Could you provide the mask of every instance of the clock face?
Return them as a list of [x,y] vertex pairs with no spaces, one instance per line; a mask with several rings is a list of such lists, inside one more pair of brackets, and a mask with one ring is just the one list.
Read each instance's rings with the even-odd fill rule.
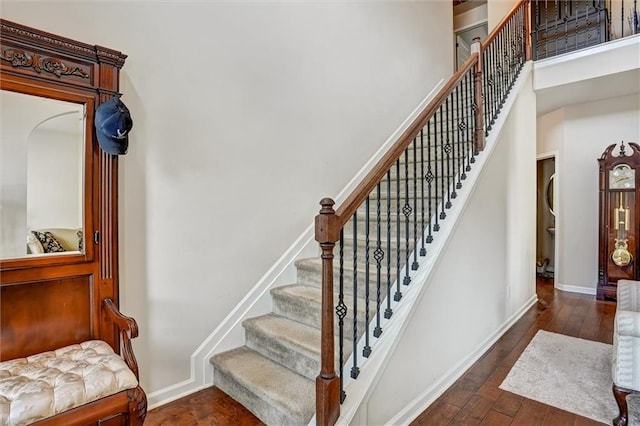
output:
[[609,189],[635,189],[635,170],[626,164],[619,164],[609,171]]

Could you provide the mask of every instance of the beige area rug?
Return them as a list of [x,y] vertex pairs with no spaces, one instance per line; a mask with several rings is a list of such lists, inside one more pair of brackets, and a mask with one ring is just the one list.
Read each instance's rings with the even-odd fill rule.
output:
[[611,424],[612,419],[617,416],[618,410],[611,390],[612,384],[611,366],[612,346],[606,344],[540,330],[531,341],[500,386],[501,389],[607,424]]

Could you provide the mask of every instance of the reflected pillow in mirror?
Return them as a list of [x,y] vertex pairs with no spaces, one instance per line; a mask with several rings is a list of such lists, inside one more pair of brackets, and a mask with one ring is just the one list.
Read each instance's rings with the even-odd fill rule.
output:
[[49,232],[31,231],[31,233],[35,236],[42,246],[44,253],[49,253],[62,252],[66,251],[60,242]]
[[78,251],[82,252],[83,250],[83,232],[82,230],[78,230],[76,233],[76,234],[78,238]]

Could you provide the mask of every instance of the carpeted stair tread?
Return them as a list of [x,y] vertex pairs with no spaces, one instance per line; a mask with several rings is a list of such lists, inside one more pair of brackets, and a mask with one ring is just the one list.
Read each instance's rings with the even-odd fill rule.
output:
[[[285,316],[299,322],[319,329],[321,320],[320,309],[322,301],[322,296],[321,289],[313,286],[298,284],[283,286],[272,289],[271,293],[274,304],[274,312],[280,315]],[[361,329],[363,325],[365,308],[365,301],[361,297],[358,303],[358,316],[359,328]],[[345,319],[345,332],[347,336],[352,332],[352,313],[350,308]],[[370,318],[374,317],[376,310],[375,303],[370,302],[369,306]],[[338,296],[334,294],[334,303],[337,304],[338,300]],[[337,319],[334,323],[337,331]]]
[[[289,425],[307,425],[315,412],[315,386],[314,382],[269,359],[249,348],[243,346],[216,355],[211,359],[217,374],[223,376],[216,383],[220,388],[242,404],[264,422],[268,424]],[[266,403],[270,406],[265,408]]]
[[[306,258],[297,260],[295,263],[297,270],[297,280],[299,284],[315,286],[320,287],[322,275],[322,258]],[[343,266],[344,294],[353,295],[353,263],[347,260]],[[364,264],[359,263],[357,267],[357,295],[362,298],[365,293],[365,268]],[[375,291],[375,286],[376,268],[371,266],[369,270],[370,294]],[[336,256],[334,260],[334,288],[338,290],[339,274],[339,267]],[[390,274],[392,284],[395,281],[396,273],[395,263]],[[396,258],[391,258],[393,263]]]
[[[300,374],[312,379],[318,375],[317,362],[320,352],[320,343],[321,337],[319,329],[273,313],[251,318],[242,322],[247,334],[246,342],[247,346],[276,361],[293,369]],[[314,360],[308,363],[304,360]],[[312,371],[307,371],[310,366]]]
[[282,316],[272,313],[256,317],[250,318],[242,322],[245,329],[258,330],[262,333],[270,337],[279,339],[284,343],[291,347],[295,348],[298,352],[303,352],[310,355],[317,355],[320,344],[320,330]]

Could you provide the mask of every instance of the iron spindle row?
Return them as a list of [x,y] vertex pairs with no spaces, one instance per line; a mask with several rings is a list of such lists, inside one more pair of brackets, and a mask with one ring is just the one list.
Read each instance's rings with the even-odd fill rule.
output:
[[485,134],[488,135],[503,105],[507,95],[510,91],[524,63],[525,35],[523,30],[525,17],[524,8],[520,8],[509,22],[505,25],[504,30],[496,36],[492,42],[483,52],[483,102],[485,126]]
[[[376,348],[372,337],[379,338],[383,333],[383,317],[388,320],[393,314],[393,303],[397,303],[404,297],[400,279],[405,287],[411,285],[412,279],[411,271],[419,269],[419,257],[427,255],[427,245],[433,242],[434,238],[458,194],[457,190],[461,189],[477,153],[473,139],[475,134],[477,107],[474,70],[471,66],[413,137],[379,183],[363,202],[362,210],[358,209],[351,217],[349,224],[352,228],[348,234],[342,227],[339,235],[338,292],[335,310],[338,324],[337,334],[340,389],[340,403],[346,398],[344,378],[346,358],[350,356],[350,378],[357,379],[360,373],[360,361],[369,358]],[[494,98],[505,91],[511,80],[510,76],[503,81],[496,80]],[[498,62],[494,53],[486,56],[487,70]],[[352,333],[346,333],[345,327],[347,314],[351,314]],[[351,256],[352,268],[348,275],[344,260]],[[509,52],[506,36],[498,39]],[[354,348],[350,354],[345,348],[345,339]],[[362,353],[357,351],[362,339]],[[345,253],[345,249],[350,246],[351,253]]]

